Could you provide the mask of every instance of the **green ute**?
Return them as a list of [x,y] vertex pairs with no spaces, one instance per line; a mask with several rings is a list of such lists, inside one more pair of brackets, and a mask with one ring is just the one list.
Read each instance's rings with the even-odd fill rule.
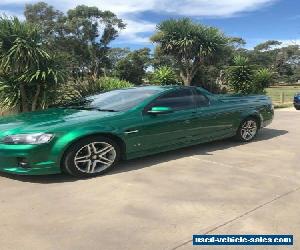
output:
[[272,121],[274,113],[271,101],[268,97],[261,95],[248,96],[230,95],[214,95],[201,88],[177,86],[145,86],[132,88],[115,90],[88,97],[65,106],[34,112],[5,117],[0,120],[0,171],[11,173],[28,175],[51,174],[65,172],[78,177],[87,177],[99,175],[114,167],[119,160],[125,160],[206,142],[235,136],[239,140],[246,142],[250,141],[255,137],[258,130],[267,125]]

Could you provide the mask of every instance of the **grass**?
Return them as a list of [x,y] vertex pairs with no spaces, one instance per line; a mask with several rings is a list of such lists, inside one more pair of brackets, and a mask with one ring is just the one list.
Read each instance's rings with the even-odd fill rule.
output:
[[[295,94],[296,93],[300,92],[300,85],[291,85],[289,86],[277,86],[271,87],[266,89],[267,93],[267,95],[271,97],[274,104],[277,105],[288,104],[292,104],[293,102],[293,98]],[[284,103],[281,102],[281,96],[283,92],[284,94]]]
[[277,109],[284,108],[293,107],[293,104],[291,103],[287,103],[283,104],[274,104],[274,108]]

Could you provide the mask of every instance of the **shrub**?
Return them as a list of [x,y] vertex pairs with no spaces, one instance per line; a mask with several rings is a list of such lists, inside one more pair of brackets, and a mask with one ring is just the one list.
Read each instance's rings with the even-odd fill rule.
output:
[[167,66],[163,66],[154,71],[153,76],[153,82],[158,84],[165,85],[178,84],[178,82],[176,74],[173,69]]
[[120,80],[117,78],[106,77],[102,77],[95,80],[88,80],[80,81],[78,80],[74,82],[69,82],[58,89],[56,91],[53,95],[56,98],[53,100],[53,104],[62,104],[74,101],[75,100],[84,97],[115,89],[126,88],[134,86],[134,85],[124,80]]
[[228,84],[234,92],[244,94],[244,95],[251,94],[261,94],[265,93],[264,89],[269,86],[271,82],[273,77],[273,73],[268,69],[264,69],[254,70],[254,67],[250,65],[248,59],[245,57],[239,56],[234,57],[234,65],[229,67],[227,71],[227,80]]
[[268,69],[264,68],[262,69],[260,69],[255,72],[253,79],[256,85],[260,87],[261,88],[266,88],[270,86],[271,84],[273,79],[274,73]]
[[125,88],[133,87],[134,85],[127,81],[118,79],[118,78],[107,77],[103,77],[98,80],[102,86],[104,92],[105,91],[116,89]]
[[229,86],[234,90],[232,91],[243,94],[247,94],[252,93],[253,89],[252,81],[253,71],[251,67],[250,67],[248,63],[248,59],[245,57],[240,56],[236,56],[233,61],[234,61],[234,65],[228,68],[228,82]]

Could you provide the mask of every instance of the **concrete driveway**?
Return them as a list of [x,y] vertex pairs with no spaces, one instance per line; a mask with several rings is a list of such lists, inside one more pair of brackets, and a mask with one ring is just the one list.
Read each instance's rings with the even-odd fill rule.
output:
[[[300,111],[276,111],[276,117],[272,125],[262,131],[254,142],[242,145],[229,140],[206,144],[157,155],[124,163],[108,175],[88,180],[75,180],[70,177],[61,175],[30,177],[22,177],[0,174],[0,249],[17,249],[65,249],[138,250],[147,249],[151,250],[162,249],[216,249],[218,247],[193,247],[191,243],[192,234],[294,234],[295,245],[286,249],[300,249],[300,138]],[[262,246],[250,249],[275,249]],[[240,249],[232,247],[228,248],[224,246],[217,249]]]

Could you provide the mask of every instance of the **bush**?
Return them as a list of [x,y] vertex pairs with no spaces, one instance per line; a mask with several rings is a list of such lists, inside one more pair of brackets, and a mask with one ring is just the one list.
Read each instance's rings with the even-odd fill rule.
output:
[[260,69],[255,72],[253,79],[255,83],[255,85],[261,88],[266,88],[270,86],[272,82],[274,74],[274,73],[269,70],[270,69],[262,68],[264,69]]
[[100,86],[101,84],[104,92],[105,91],[116,89],[125,88],[127,88],[135,86],[131,83],[127,81],[118,79],[118,78],[107,77],[103,77],[98,80],[96,80],[100,82]]
[[229,67],[227,71],[227,80],[228,84],[234,92],[244,94],[244,95],[251,94],[261,94],[265,93],[264,89],[269,86],[271,82],[273,77],[273,73],[268,69],[264,69],[254,70],[254,67],[250,65],[248,59],[245,57],[239,56],[234,57],[234,65]]
[[106,77],[102,77],[95,80],[89,80],[70,82],[62,86],[58,89],[56,91],[52,96],[56,98],[53,99],[53,104],[62,104],[74,101],[74,100],[78,99],[95,94],[101,93],[102,92],[111,90],[116,89],[126,88],[134,86],[134,85],[128,82],[123,80],[119,80],[118,78]]
[[154,71],[153,76],[153,82],[157,84],[166,85],[178,84],[178,82],[176,74],[173,69],[167,66],[163,66]]
[[229,68],[227,74],[228,72],[228,85],[232,88],[234,92],[244,94],[248,94],[252,93],[253,89],[252,79],[253,73],[252,67],[248,65],[248,59],[245,57],[240,56],[236,56],[234,59],[234,65],[230,67]]

